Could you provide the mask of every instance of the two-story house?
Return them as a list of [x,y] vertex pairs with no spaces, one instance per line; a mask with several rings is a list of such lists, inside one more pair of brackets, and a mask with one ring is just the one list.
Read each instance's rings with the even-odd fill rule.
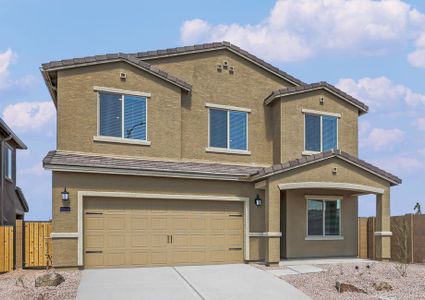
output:
[[21,189],[16,184],[16,149],[27,149],[27,147],[0,117],[0,199],[0,226],[9,225],[14,225],[17,219],[23,220],[24,214],[29,211],[28,205]]
[[118,53],[50,62],[42,65],[42,73],[57,110],[57,150],[49,152],[44,161],[45,168],[52,170],[53,182],[53,264],[57,266],[102,267],[216,264],[264,260],[269,265],[277,264],[283,258],[345,256],[357,257],[357,239],[358,195],[376,194],[377,217],[375,234],[378,259],[390,259],[390,187],[401,183],[400,179],[358,158],[358,117],[369,110],[365,104],[327,83],[306,84],[227,41],[193,46],[129,54]]

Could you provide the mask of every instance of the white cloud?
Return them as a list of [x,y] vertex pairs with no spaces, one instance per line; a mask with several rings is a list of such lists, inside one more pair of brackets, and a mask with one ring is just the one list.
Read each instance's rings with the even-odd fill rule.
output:
[[364,102],[369,105],[372,110],[379,109],[386,107],[390,107],[402,101],[411,106],[414,106],[420,104],[425,104],[425,95],[423,94],[413,92],[411,89],[403,85],[394,83],[384,75],[380,77],[372,78],[367,77],[357,80],[346,78],[341,79],[337,82],[336,86],[342,90]]
[[425,131],[425,117],[420,117],[416,119],[415,124],[417,128],[418,129],[422,131]]
[[384,0],[378,1],[368,0],[278,0],[267,17],[257,24],[250,25],[232,24],[219,24],[213,25],[202,19],[186,20],[181,27],[181,41],[186,44],[214,41],[227,40],[234,43],[267,59],[280,62],[304,60],[315,55],[332,51],[339,51],[345,54],[349,52],[371,55],[382,54],[397,47],[401,49],[406,42],[412,42],[416,40],[416,47],[422,45],[420,34],[425,28],[425,15],[414,9],[404,1],[396,0]]
[[6,106],[3,112],[3,118],[12,128],[17,130],[24,131],[37,130],[42,128],[46,125],[52,121],[55,115],[55,109],[51,101],[46,101],[44,102],[22,102]]
[[396,144],[401,142],[404,138],[405,135],[403,131],[399,129],[391,129],[373,128],[368,134],[366,138],[361,141],[361,145],[365,147],[369,147],[375,150],[380,150],[385,147],[390,148]]
[[10,64],[14,61],[15,55],[10,48],[5,51],[6,52],[0,53],[0,90],[5,88],[9,86],[10,85],[9,72],[9,68]]
[[398,156],[389,157],[382,159],[377,160],[373,160],[372,163],[385,170],[396,173],[403,172],[411,173],[417,171],[422,171],[424,167],[424,163],[423,159],[417,159],[409,155],[396,155]]

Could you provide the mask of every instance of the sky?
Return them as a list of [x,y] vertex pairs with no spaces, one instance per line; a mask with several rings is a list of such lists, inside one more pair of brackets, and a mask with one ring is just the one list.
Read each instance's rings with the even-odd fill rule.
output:
[[[39,70],[41,64],[48,61],[115,52],[134,52],[166,48],[205,42],[226,40],[236,44],[305,82],[327,81],[369,105],[370,111],[359,119],[359,150],[361,158],[401,177],[404,184],[391,189],[391,214],[396,215],[411,213],[416,202],[425,205],[422,189],[425,182],[425,1],[325,0],[273,0],[251,1],[241,0],[181,1],[64,1],[0,0],[0,115],[30,148],[18,153],[18,184],[23,190],[31,208],[26,220],[46,220],[51,218],[51,173],[42,168],[42,160],[49,150],[55,149],[55,111]],[[359,215],[364,216],[375,215],[375,197],[366,196],[360,198]]]

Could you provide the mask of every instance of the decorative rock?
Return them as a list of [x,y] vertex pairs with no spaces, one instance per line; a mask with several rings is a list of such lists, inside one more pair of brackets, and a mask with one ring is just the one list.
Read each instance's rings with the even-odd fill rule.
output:
[[66,280],[65,279],[61,274],[54,272],[50,272],[43,275],[38,276],[35,280],[35,287],[53,286],[57,286]]
[[336,288],[339,293],[349,292],[364,293],[366,294],[366,291],[355,286],[351,284],[347,283],[339,282],[341,281],[336,281]]
[[393,288],[388,282],[382,281],[383,282],[378,282],[373,284],[373,287],[378,291],[389,291],[393,289]]

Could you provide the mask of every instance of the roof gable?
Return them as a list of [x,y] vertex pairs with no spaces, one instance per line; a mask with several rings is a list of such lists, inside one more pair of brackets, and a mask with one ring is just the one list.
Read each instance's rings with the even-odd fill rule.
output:
[[397,185],[402,183],[402,180],[396,176],[358,158],[340,150],[329,150],[331,151],[324,152],[294,160],[287,162],[283,164],[277,164],[267,168],[263,168],[259,170],[259,172],[251,177],[252,181],[257,181],[295,169],[310,165],[326,160],[333,158],[337,158],[345,161],[368,172],[377,176],[387,181],[392,185]]
[[354,106],[359,110],[359,114],[367,113],[369,107],[364,103],[357,99],[349,95],[341,90],[330,84],[324,81],[316,83],[306,84],[299,86],[286,88],[273,91],[264,101],[265,105],[272,103],[276,99],[292,95],[306,93],[318,90],[325,90],[330,93],[336,96],[342,100]]
[[27,147],[23,142],[8,126],[2,118],[0,118],[0,131],[4,133],[6,137],[10,136],[12,141],[15,143],[17,148],[19,149],[23,149],[23,150],[27,149]]
[[151,74],[179,87],[186,92],[191,92],[192,85],[168,73],[153,65],[138,59],[131,55],[120,53],[112,54],[101,55],[57,61],[53,61],[48,63],[42,64],[41,71],[45,80],[45,82],[55,103],[56,101],[56,88],[53,83],[51,75],[59,70],[82,67],[115,62],[124,62]]
[[130,54],[134,56],[138,59],[145,61],[152,59],[174,56],[189,55],[198,53],[225,49],[239,56],[272,73],[290,83],[296,86],[306,84],[298,79],[259,58],[245,50],[227,41],[207,43],[181,47],[171,48],[159,50],[141,52]]

